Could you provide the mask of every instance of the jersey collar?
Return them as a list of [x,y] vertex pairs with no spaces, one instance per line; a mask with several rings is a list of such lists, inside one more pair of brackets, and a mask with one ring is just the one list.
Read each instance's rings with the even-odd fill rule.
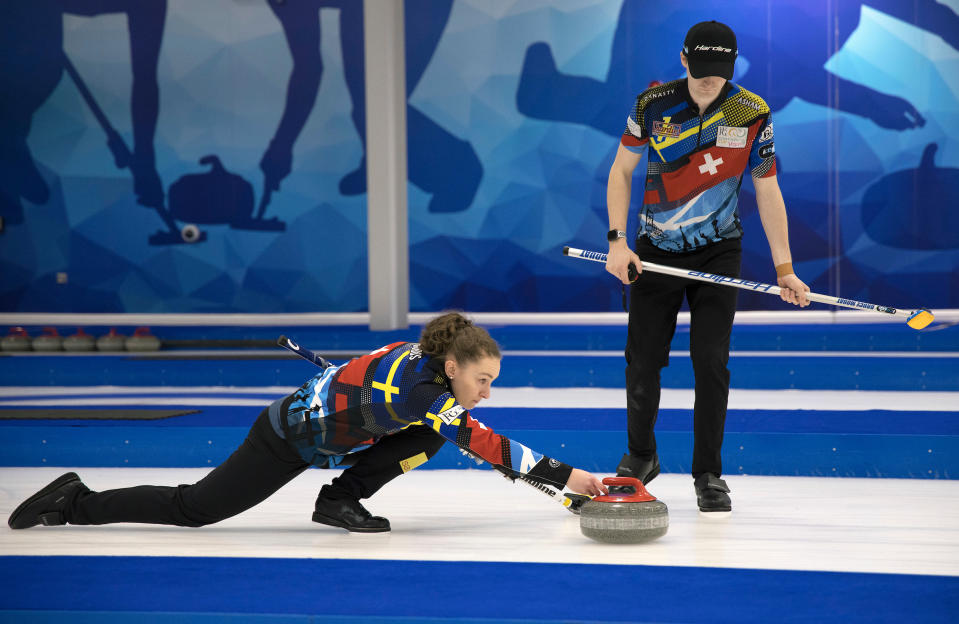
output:
[[[726,99],[733,88],[732,82],[727,80],[724,86],[716,98],[700,116],[706,117],[719,108]],[[681,79],[680,90],[684,97],[689,107],[693,111],[698,111],[698,106],[692,98],[688,88],[688,78]]]
[[442,357],[430,356],[425,365],[426,369],[427,368],[443,380],[442,386],[444,384],[451,392],[451,383],[445,372],[445,361]]

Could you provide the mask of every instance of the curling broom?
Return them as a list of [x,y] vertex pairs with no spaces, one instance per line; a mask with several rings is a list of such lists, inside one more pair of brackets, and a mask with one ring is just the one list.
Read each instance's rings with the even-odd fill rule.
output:
[[[907,325],[913,329],[920,330],[928,326],[936,318],[929,309],[919,309],[911,311],[843,298],[815,293],[807,291],[806,296],[811,301],[837,306],[876,312],[905,317]],[[668,275],[729,286],[751,291],[762,292],[778,296],[782,290],[779,286],[699,271],[676,268],[644,261],[642,261],[643,270]],[[566,246],[563,251],[564,255],[597,262],[606,263],[608,254],[579,249]],[[629,269],[629,278],[634,282],[637,274],[631,263]]]

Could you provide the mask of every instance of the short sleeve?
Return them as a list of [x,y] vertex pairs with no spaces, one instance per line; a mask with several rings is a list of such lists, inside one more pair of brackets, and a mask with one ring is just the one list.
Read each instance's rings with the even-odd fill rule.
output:
[[766,115],[761,124],[751,150],[749,160],[749,165],[752,177],[757,178],[769,177],[776,174],[774,137],[772,117],[771,113]]
[[627,116],[625,129],[621,139],[621,145],[633,153],[642,154],[648,146],[648,134],[644,126],[643,115],[643,111],[639,106],[640,98],[637,98],[637,100]]

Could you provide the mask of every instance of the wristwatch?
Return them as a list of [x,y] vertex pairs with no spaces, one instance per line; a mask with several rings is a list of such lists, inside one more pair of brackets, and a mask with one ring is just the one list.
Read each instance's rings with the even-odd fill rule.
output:
[[611,229],[607,234],[607,241],[612,242],[622,238],[625,239],[628,234],[624,231],[615,229]]

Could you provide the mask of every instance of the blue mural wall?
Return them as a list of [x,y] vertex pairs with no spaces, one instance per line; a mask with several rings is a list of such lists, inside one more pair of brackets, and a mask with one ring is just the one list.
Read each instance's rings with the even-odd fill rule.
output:
[[[548,1],[406,0],[411,308],[421,312],[456,306],[474,311],[604,311],[620,309],[619,288],[600,266],[563,258],[562,245],[605,249],[605,181],[632,98],[652,81],[682,77],[679,50],[687,27],[706,18],[726,21],[740,36],[736,82],[764,96],[774,112],[779,178],[789,211],[793,255],[799,275],[815,290],[899,307],[959,308],[959,143],[959,1],[914,0],[822,3],[797,0],[742,0],[731,15],[728,3],[702,0],[657,3],[586,0]],[[82,312],[341,312],[367,309],[365,149],[377,149],[377,136],[365,134],[361,2],[357,0],[36,0],[0,5],[0,309],[7,311]],[[743,184],[744,275],[752,280],[775,279],[749,181]],[[786,309],[776,298],[743,294],[740,309]]]

